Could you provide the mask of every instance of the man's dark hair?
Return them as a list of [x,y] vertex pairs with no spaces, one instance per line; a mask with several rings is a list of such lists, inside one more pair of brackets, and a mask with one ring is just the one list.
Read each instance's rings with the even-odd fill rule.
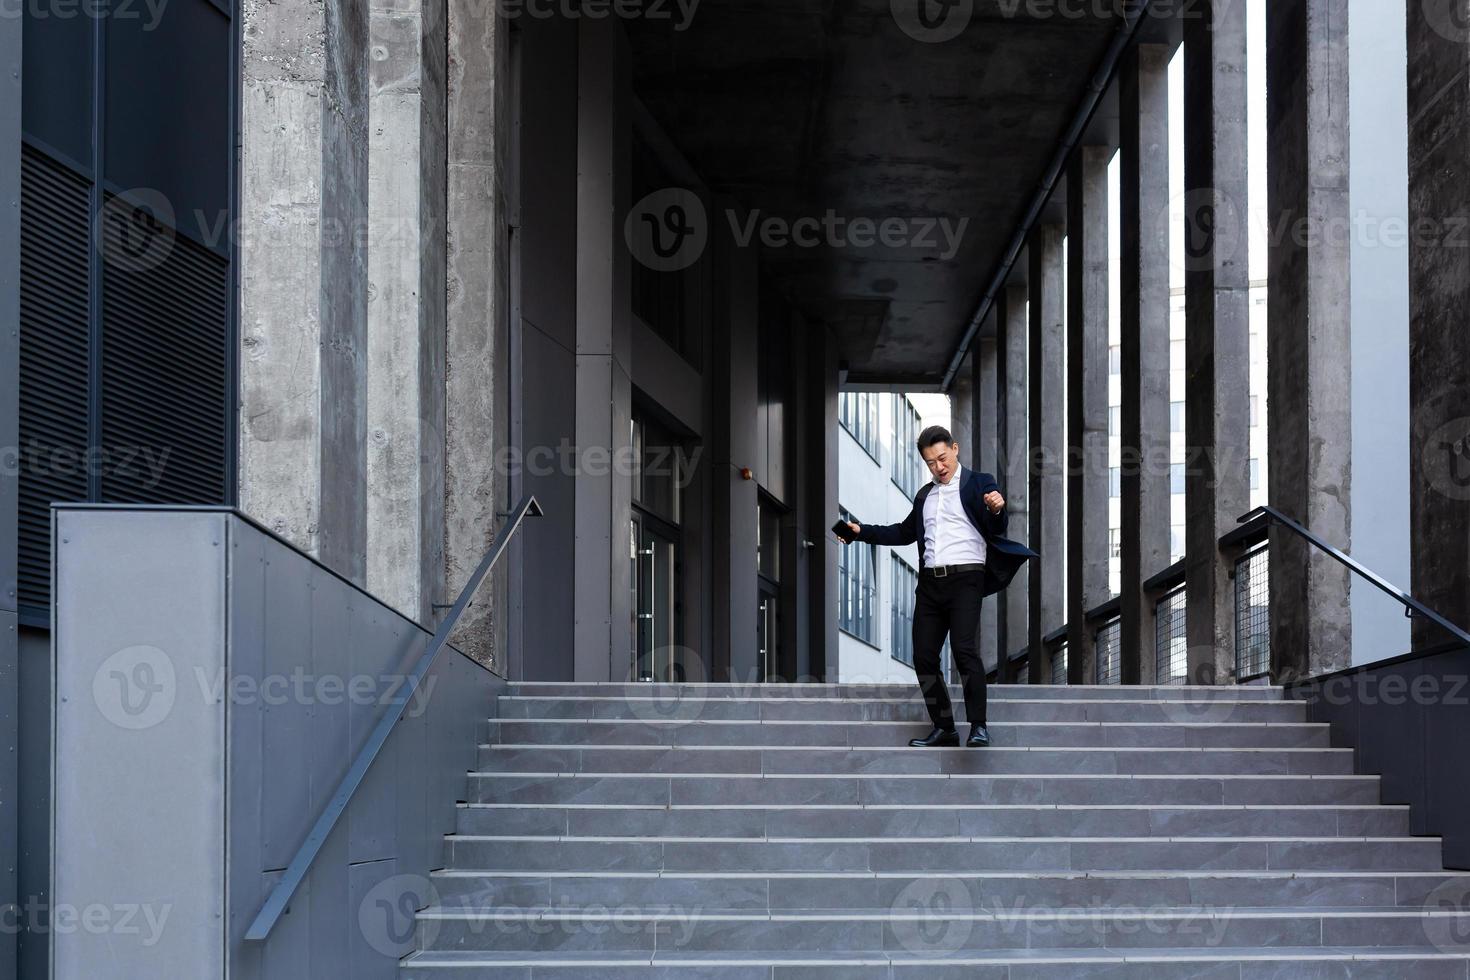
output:
[[935,425],[926,428],[918,435],[917,446],[920,453],[931,446],[941,443],[948,445],[954,445],[954,440],[949,430],[943,426]]

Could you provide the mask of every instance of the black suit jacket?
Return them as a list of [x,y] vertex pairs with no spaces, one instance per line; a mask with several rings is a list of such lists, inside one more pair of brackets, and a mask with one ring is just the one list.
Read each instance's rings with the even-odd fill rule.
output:
[[[990,595],[1006,587],[1023,564],[1038,554],[1027,547],[1004,537],[1008,521],[1008,508],[1003,508],[999,514],[993,514],[984,502],[985,494],[1001,489],[992,475],[965,468],[961,472],[960,498],[966,514],[985,539],[987,556],[984,595]],[[862,525],[857,540],[874,544],[896,546],[918,543],[920,573],[923,569],[926,549],[922,540],[924,529],[923,510],[926,499],[935,485],[931,482],[921,489],[915,498],[912,512],[902,523],[890,525]]]

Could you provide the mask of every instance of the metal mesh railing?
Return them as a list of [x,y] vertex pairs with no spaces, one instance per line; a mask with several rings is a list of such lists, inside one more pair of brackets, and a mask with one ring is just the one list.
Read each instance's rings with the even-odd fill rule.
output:
[[1095,635],[1095,645],[1097,669],[1097,683],[1105,685],[1121,684],[1121,620],[1115,619],[1100,627]]
[[1269,548],[1263,544],[1244,555],[1235,562],[1236,672],[1239,681],[1270,673],[1270,606],[1269,583]]
[[1051,672],[1049,683],[1055,685],[1064,685],[1068,683],[1068,666],[1067,643],[1063,639],[1053,647],[1050,653],[1050,668]]
[[1185,588],[1181,585],[1161,598],[1155,606],[1156,624],[1156,684],[1184,684],[1187,678],[1188,671]]

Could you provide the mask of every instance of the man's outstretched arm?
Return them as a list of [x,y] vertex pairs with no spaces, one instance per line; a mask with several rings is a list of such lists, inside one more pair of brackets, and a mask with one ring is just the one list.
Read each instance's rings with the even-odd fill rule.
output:
[[861,525],[849,523],[858,541],[880,545],[895,546],[911,544],[918,540],[917,507],[902,523],[888,525]]

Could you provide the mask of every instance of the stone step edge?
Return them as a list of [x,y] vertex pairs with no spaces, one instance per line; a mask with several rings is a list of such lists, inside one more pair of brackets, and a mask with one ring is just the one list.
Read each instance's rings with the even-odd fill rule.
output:
[[497,803],[460,801],[455,806],[460,809],[512,810],[536,809],[544,810],[693,811],[902,811],[925,810],[1128,811],[1256,811],[1267,812],[1294,811],[1323,812],[1344,810],[1361,811],[1410,812],[1409,804],[1143,804],[1024,804],[956,803],[910,804],[898,803],[876,804],[690,804],[594,803]]
[[[1382,778],[1377,774],[1335,773],[1285,773],[1263,774],[1213,773],[954,773],[773,773],[586,771],[570,772],[555,770],[499,771],[471,770],[466,773],[469,778],[523,779],[529,777],[552,778],[741,779],[1024,779],[1124,779],[1147,780],[1179,779],[1280,780],[1377,780]],[[987,752],[992,749],[962,751]],[[922,750],[907,749],[914,753]]]
[[1337,837],[1229,835],[1213,837],[1173,836],[1128,837],[1050,836],[1025,837],[1011,836],[866,836],[840,837],[723,837],[654,835],[650,836],[548,835],[491,835],[450,833],[443,836],[446,841],[468,842],[647,843],[722,843],[879,844],[948,843],[1023,844],[1054,843],[1115,845],[1119,844],[1202,843],[1215,845],[1234,843],[1283,843],[1386,844],[1414,842],[1428,846],[1442,844],[1440,836],[1347,836]]
[[1017,949],[992,951],[982,957],[970,952],[945,956],[918,954],[908,957],[890,953],[813,955],[778,951],[747,951],[738,957],[726,954],[696,957],[665,953],[655,955],[635,954],[619,958],[602,952],[582,958],[548,954],[529,956],[520,952],[497,958],[480,953],[450,954],[416,951],[400,962],[405,967],[619,967],[748,967],[761,965],[796,966],[882,966],[892,964],[962,966],[1004,965],[1027,966],[1098,964],[1277,962],[1397,962],[1421,960],[1470,961],[1470,951],[1449,952],[1433,947],[1294,947],[1269,949],[1161,950],[1138,951]]

